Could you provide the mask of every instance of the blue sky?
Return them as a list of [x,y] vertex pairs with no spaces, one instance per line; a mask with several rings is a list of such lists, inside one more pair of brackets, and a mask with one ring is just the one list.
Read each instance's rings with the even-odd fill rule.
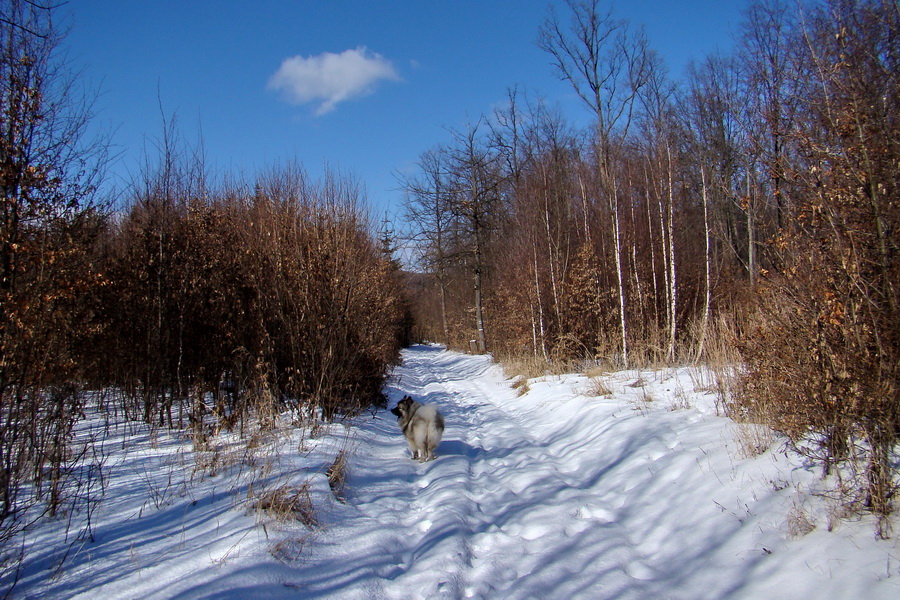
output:
[[[143,150],[159,138],[163,126],[160,104],[168,117],[175,113],[182,135],[191,142],[202,136],[208,163],[214,170],[252,175],[279,161],[297,159],[315,176],[327,165],[356,176],[365,186],[374,212],[396,214],[402,199],[394,173],[410,169],[422,151],[448,139],[446,128],[460,128],[501,103],[514,84],[559,104],[566,115],[580,124],[588,117],[566,84],[557,80],[547,57],[533,42],[550,3],[564,16],[564,2],[543,0],[155,0],[73,0],[61,9],[71,30],[65,42],[71,58],[99,93],[96,123],[114,129],[113,142],[120,158],[111,168],[112,179],[122,181],[138,171]],[[680,76],[691,57],[698,59],[717,49],[730,50],[744,0],[630,0],[614,3],[615,14],[645,28],[651,45],[663,55],[673,75]]]

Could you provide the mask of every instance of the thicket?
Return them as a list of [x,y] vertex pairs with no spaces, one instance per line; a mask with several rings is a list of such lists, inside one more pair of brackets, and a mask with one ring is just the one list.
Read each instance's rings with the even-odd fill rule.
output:
[[399,357],[399,330],[403,314],[400,276],[375,242],[354,181],[331,173],[314,182],[295,164],[273,169],[250,186],[230,186],[214,192],[196,175],[203,170],[163,162],[163,168],[148,179],[130,208],[110,230],[103,249],[107,280],[101,292],[103,331],[93,345],[98,352],[91,382],[94,387],[116,387],[124,390],[126,416],[170,426],[201,425],[211,411],[218,426],[241,423],[251,409],[255,415],[268,415],[290,406],[302,417],[321,411],[326,420],[338,413],[353,413],[381,400],[381,388],[388,369]]
[[191,432],[197,449],[203,449],[211,432],[236,428],[242,436],[251,417],[255,428],[273,425],[276,414],[292,410],[297,421],[308,423],[354,413],[385,401],[381,390],[410,328],[403,278],[392,256],[378,242],[359,187],[353,179],[330,171],[316,181],[295,163],[275,167],[249,183],[210,177],[200,156],[178,140],[174,127],[166,124],[158,149],[116,213],[98,199],[97,187],[105,156],[103,142],[88,142],[83,134],[91,118],[90,101],[80,101],[78,78],[65,68],[52,5],[14,0],[0,5],[0,418],[0,569],[16,561],[5,544],[41,515],[57,511],[68,498],[96,483],[80,481],[81,476],[101,479],[87,463],[72,477],[91,441],[76,439],[75,427],[90,411],[95,416],[141,421]]
[[900,296],[900,122],[900,7],[891,2],[836,2],[805,14],[803,24],[793,31],[796,64],[802,77],[797,80],[797,109],[790,129],[784,131],[785,145],[792,153],[782,162],[784,177],[792,182],[793,190],[784,203],[786,219],[770,243],[772,267],[760,289],[754,322],[742,344],[749,371],[738,407],[750,413],[763,412],[774,426],[841,480],[844,498],[850,508],[864,507],[880,516],[879,531],[885,537],[890,532],[888,519],[898,488],[897,444],[900,439]]
[[103,275],[95,259],[95,244],[103,229],[103,209],[96,201],[94,190],[103,156],[103,145],[86,141],[83,134],[90,118],[91,102],[58,55],[60,38],[53,26],[50,10],[32,2],[3,2],[0,23],[0,548],[25,524],[22,511],[39,499],[45,499],[47,510],[55,511],[63,494],[65,476],[77,450],[69,444],[72,430],[84,405],[80,382],[85,374],[80,352],[92,315],[82,298],[101,284]]
[[897,445],[900,428],[897,363],[900,323],[897,308],[900,145],[898,106],[900,7],[890,0],[752,1],[747,7],[733,54],[715,54],[693,64],[682,81],[673,81],[641,31],[618,19],[597,0],[569,1],[563,14],[550,11],[537,36],[559,76],[570,84],[593,119],[590,128],[577,129],[549,104],[512,89],[505,105],[420,155],[417,171],[404,179],[408,221],[423,275],[416,281],[416,325],[423,337],[503,358],[529,359],[542,369],[587,364],[614,367],[667,363],[738,361],[739,381],[723,385],[732,416],[772,426],[837,477],[847,505],[876,512],[884,529],[898,487]]

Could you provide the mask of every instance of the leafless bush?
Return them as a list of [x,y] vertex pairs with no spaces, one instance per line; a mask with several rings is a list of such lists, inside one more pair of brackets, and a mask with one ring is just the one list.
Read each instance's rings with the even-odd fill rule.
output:
[[88,142],[85,136],[91,113],[91,98],[82,94],[59,49],[63,37],[55,25],[54,6],[20,0],[3,2],[0,23],[0,546],[4,546],[42,512],[53,515],[64,507],[70,490],[69,477],[86,448],[70,445],[73,429],[84,408],[83,377],[86,371],[82,352],[90,345],[98,326],[92,319],[97,289],[104,283],[96,268],[96,247],[105,225],[105,211],[93,195],[103,154],[102,144]]

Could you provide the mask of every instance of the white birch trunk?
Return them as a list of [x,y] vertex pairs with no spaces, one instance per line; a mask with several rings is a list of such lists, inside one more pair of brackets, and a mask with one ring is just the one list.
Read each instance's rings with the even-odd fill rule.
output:
[[746,182],[747,206],[746,210],[748,245],[748,267],[751,286],[755,286],[757,268],[756,263],[756,240],[754,214],[754,204],[752,196],[751,181],[749,167],[747,171]]
[[621,339],[623,366],[627,369],[629,365],[627,338],[627,329],[625,307],[625,301],[623,279],[623,273],[621,257],[621,240],[619,214],[619,206],[616,181],[612,181],[612,187],[614,215],[615,257],[617,276],[617,281],[619,300],[619,310]]
[[666,332],[671,331],[673,322],[672,305],[670,297],[671,291],[669,262],[670,256],[668,248],[670,243],[668,236],[668,230],[666,226],[666,208],[664,204],[662,192],[658,196],[658,213],[662,255],[661,257],[662,265],[665,301],[666,319]]
[[711,300],[711,246],[708,207],[708,199],[705,172],[705,167],[701,164],[701,179],[704,221],[705,243],[705,296],[703,314],[699,341],[695,360],[698,361],[702,358],[704,351],[709,319]]
[[544,313],[542,304],[541,293],[538,270],[538,257],[536,244],[533,245],[534,257],[533,267],[535,288],[538,310],[538,318],[540,337],[540,347],[542,357],[547,360],[545,325]]
[[674,201],[673,182],[670,147],[667,141],[668,187],[669,200],[668,211],[668,223],[667,223],[669,243],[669,280],[670,290],[669,294],[671,322],[670,323],[668,356],[669,362],[674,362],[675,356],[675,348],[677,332],[677,325],[676,321],[677,311],[675,251],[674,244]]

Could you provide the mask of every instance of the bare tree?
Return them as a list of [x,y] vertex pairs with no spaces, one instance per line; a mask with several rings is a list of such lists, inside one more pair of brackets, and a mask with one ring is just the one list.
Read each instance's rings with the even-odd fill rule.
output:
[[767,182],[767,197],[774,213],[774,226],[779,229],[783,227],[786,219],[785,166],[788,134],[791,130],[795,111],[791,84],[795,80],[792,54],[794,46],[790,39],[796,29],[792,22],[793,11],[786,0],[754,0],[746,10],[741,58],[744,81],[744,93],[754,109],[747,113],[744,124],[760,158],[765,166],[764,178]]
[[550,55],[560,78],[570,83],[578,96],[593,113],[596,120],[596,152],[601,194],[606,200],[613,215],[613,230],[619,306],[619,321],[623,364],[628,365],[628,340],[622,258],[622,242],[619,189],[613,162],[613,146],[615,138],[625,138],[631,126],[637,95],[646,82],[648,53],[646,39],[642,32],[631,32],[627,22],[613,18],[612,11],[600,12],[600,0],[567,1],[571,19],[566,27],[552,9],[539,31],[538,46]]
[[756,271],[755,245],[755,231],[746,229],[754,224],[755,203],[751,203],[746,184],[747,178],[742,165],[749,151],[746,130],[742,125],[742,115],[746,114],[747,99],[740,89],[740,66],[732,57],[710,56],[702,62],[691,66],[687,92],[681,103],[681,109],[693,138],[692,152],[705,168],[711,225],[716,237],[724,246],[723,250],[746,271],[750,280]]
[[495,230],[501,207],[503,173],[498,164],[497,155],[480,139],[479,128],[482,124],[480,120],[474,124],[469,124],[465,131],[452,131],[455,142],[450,151],[453,192],[452,210],[461,223],[462,241],[465,245],[466,257],[472,277],[474,296],[474,314],[477,351],[486,353],[487,345],[484,314],[484,292],[485,272],[489,264],[487,255],[492,235]]
[[418,162],[419,172],[417,176],[401,178],[401,184],[406,194],[404,219],[412,225],[414,238],[420,242],[420,251],[426,268],[433,272],[438,286],[441,329],[446,344],[450,342],[450,332],[447,309],[448,268],[454,254],[451,248],[451,232],[454,217],[451,204],[450,177],[447,152],[444,148],[436,147],[423,153]]

